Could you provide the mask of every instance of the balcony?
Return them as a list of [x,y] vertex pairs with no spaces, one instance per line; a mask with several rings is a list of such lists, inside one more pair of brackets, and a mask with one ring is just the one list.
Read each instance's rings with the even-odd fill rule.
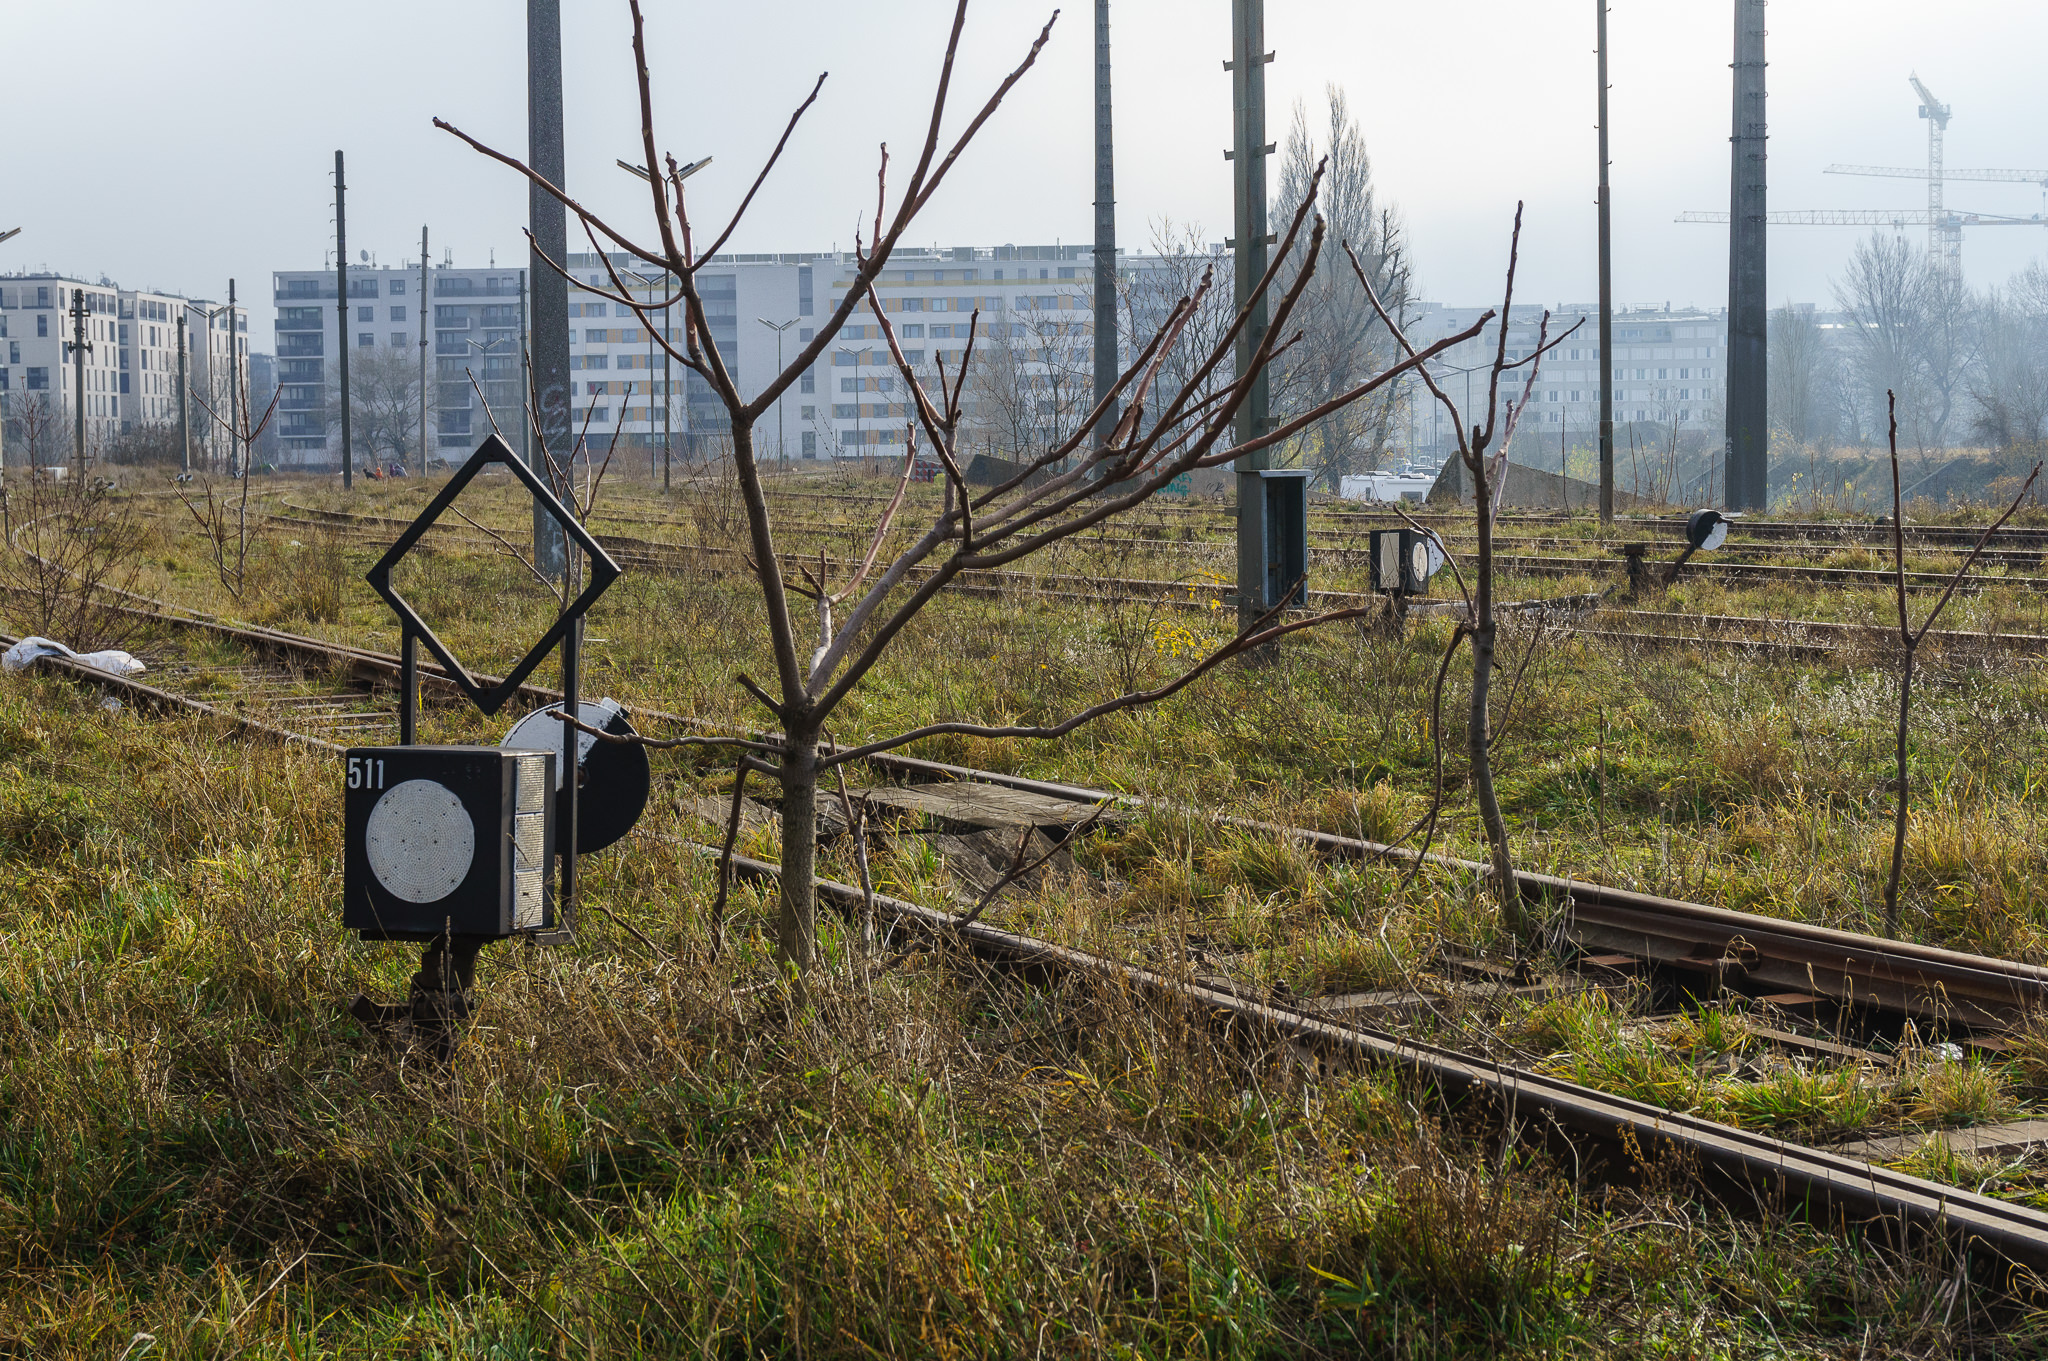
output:
[[304,333],[288,333],[277,336],[277,354],[279,358],[321,357],[324,352],[324,336],[318,332]]

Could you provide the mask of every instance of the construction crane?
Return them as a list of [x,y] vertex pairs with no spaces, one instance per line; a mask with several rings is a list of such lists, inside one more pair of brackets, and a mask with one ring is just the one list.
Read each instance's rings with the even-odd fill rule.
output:
[[[2048,215],[2024,216],[1945,212],[1938,221],[1925,209],[1874,210],[1851,209],[1847,210],[1797,210],[1768,213],[1765,220],[1772,225],[1848,226],[1890,226],[1896,229],[1933,225],[1959,234],[1963,226],[2027,226],[2048,227]],[[1702,211],[1681,213],[1674,221],[1690,224],[1728,223],[1731,217],[1727,212]]]
[[1943,212],[1944,184],[1944,137],[1951,113],[1950,106],[1940,103],[1914,72],[1909,81],[1922,101],[1917,113],[1928,125],[1928,166],[1927,179],[1930,264],[1954,277],[1959,277],[1961,270],[1961,226],[1948,222]]
[[[1952,212],[1944,206],[1944,185],[1947,180],[2038,184],[2048,196],[2048,171],[2020,169],[1946,170],[1944,163],[1944,140],[1952,109],[1938,100],[1915,73],[1908,78],[1920,99],[1919,116],[1928,123],[1928,166],[1922,169],[1850,165],[1830,165],[1825,173],[1924,180],[1928,188],[1928,206],[1923,210],[1817,210],[1770,213],[1766,221],[1773,225],[1913,227],[1927,227],[1930,266],[1954,278],[1960,278],[1962,233],[1965,226],[2048,226],[2048,199],[2044,199],[2044,213],[2030,216]],[[1677,217],[1679,223],[1728,223],[1728,213],[1688,212]]]

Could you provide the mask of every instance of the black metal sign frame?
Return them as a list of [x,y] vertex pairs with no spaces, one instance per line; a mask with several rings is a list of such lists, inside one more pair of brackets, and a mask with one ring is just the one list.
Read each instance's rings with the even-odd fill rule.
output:
[[[367,581],[399,617],[406,637],[422,640],[459,688],[482,713],[494,716],[556,644],[562,642],[596,601],[622,573],[621,568],[542,481],[495,433],[486,439],[366,575]],[[587,557],[589,583],[522,660],[495,686],[487,687],[478,682],[391,583],[391,573],[410,550],[415,547],[469,483],[494,463],[506,466]],[[401,742],[411,741],[411,732],[401,733]],[[413,697],[406,695],[408,710]]]

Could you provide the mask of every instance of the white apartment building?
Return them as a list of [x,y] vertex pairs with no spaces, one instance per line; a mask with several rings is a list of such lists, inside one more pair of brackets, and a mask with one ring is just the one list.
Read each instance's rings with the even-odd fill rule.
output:
[[[73,357],[66,348],[75,331],[70,309],[75,295],[84,296],[88,349],[84,354],[85,435],[89,457],[141,424],[170,424],[178,420],[180,327],[184,329],[187,370],[193,394],[225,415],[231,343],[246,382],[247,312],[239,307],[232,319],[224,306],[154,290],[124,290],[103,278],[98,283],[49,273],[0,276],[0,404],[4,404],[9,462],[25,462],[29,452],[23,446],[30,432],[37,434],[36,455],[53,463],[70,461],[76,410]],[[211,447],[214,421],[197,402],[190,411],[195,446]]]
[[[1048,338],[1067,343],[1062,362],[1087,364],[1092,246],[899,249],[875,286],[911,363],[956,371],[972,312],[979,306],[984,347],[997,326],[1028,351],[1026,366],[1042,368]],[[594,253],[570,255],[569,339],[575,402],[572,426],[594,452],[671,448],[678,456],[723,433],[726,415],[705,381],[670,361],[632,309],[597,296],[613,288],[609,269]],[[344,335],[353,355],[398,349],[417,354],[420,276],[417,268],[350,268],[348,326],[342,332],[332,270],[283,272],[274,275],[281,462],[302,466],[338,466],[338,347]],[[522,405],[526,270],[502,266],[460,269],[443,264],[428,271],[434,368],[429,399],[430,442],[440,456],[458,460],[492,428],[477,400],[478,388],[509,433],[504,411]],[[757,391],[794,358],[843,299],[857,268],[851,253],[718,256],[696,276],[714,342],[742,391]],[[815,460],[901,449],[910,412],[878,322],[857,317],[757,426],[757,457]],[[630,256],[614,255],[610,264],[642,299],[669,297],[657,271]],[[680,317],[673,308],[659,329],[680,342]]]
[[[1726,313],[1721,310],[1665,309],[1618,309],[1613,321],[1614,418],[1618,427],[1634,423],[1717,436],[1724,424],[1726,369]],[[1572,304],[1551,308],[1550,335],[1557,336],[1584,318],[1584,323],[1544,359],[1519,431],[1543,430],[1550,441],[1597,439],[1601,374],[1597,306]],[[1481,335],[1451,348],[1431,365],[1433,374],[1468,426],[1485,413],[1487,376],[1500,338],[1497,321]],[[1418,347],[1466,329],[1489,308],[1426,305],[1408,333]],[[1509,323],[1507,352],[1511,361],[1526,358],[1536,348],[1544,307],[1517,304]],[[1452,441],[1442,412],[1417,388],[1411,409],[1417,446],[1443,448]],[[1519,400],[1527,369],[1514,370],[1512,396]]]

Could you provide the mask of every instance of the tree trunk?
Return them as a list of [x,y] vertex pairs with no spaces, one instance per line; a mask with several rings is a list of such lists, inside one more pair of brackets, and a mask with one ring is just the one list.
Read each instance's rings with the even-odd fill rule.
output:
[[1884,900],[1884,934],[1892,939],[1897,937],[1900,922],[1899,895],[1908,822],[1908,733],[1915,649],[1909,646],[1904,649],[1899,692],[1899,712],[1896,736],[1896,790],[1894,841]]
[[778,958],[799,977],[809,973],[815,965],[817,928],[815,880],[816,814],[818,779],[818,733],[791,731],[782,758],[782,777],[780,910],[778,925]]
[[1468,753],[1476,798],[1488,844],[1498,900],[1504,923],[1519,947],[1525,943],[1526,924],[1506,828],[1493,782],[1490,761],[1489,697],[1497,631],[1493,608],[1493,511],[1492,496],[1483,451],[1467,465],[1475,483],[1477,547],[1472,634],[1473,672],[1468,730]]
[[1524,938],[1526,924],[1504,819],[1501,813],[1490,767],[1490,730],[1488,706],[1497,628],[1490,621],[1472,634],[1473,678],[1468,729],[1468,752],[1475,795],[1488,845],[1503,921],[1519,944]]

